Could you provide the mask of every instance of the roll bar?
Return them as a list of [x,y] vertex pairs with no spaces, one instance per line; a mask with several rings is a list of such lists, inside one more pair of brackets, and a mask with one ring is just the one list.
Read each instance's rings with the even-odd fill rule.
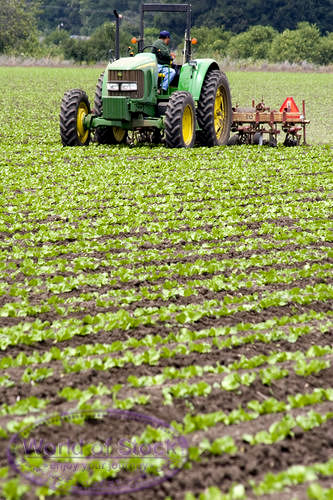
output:
[[185,61],[188,62],[191,60],[191,49],[192,49],[190,33],[191,26],[191,22],[192,6],[189,4],[171,4],[149,3],[142,3],[140,11],[140,36],[138,42],[138,51],[142,53],[144,46],[144,12],[186,12],[186,20],[185,43]]

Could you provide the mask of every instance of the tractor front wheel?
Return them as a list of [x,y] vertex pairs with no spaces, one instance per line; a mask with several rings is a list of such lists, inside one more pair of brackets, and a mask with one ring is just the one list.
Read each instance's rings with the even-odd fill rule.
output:
[[[100,144],[106,144],[110,145],[119,144],[126,142],[127,138],[127,130],[120,127],[106,126],[102,126],[96,128],[94,136],[96,141]],[[94,108],[93,112],[95,116],[102,116],[103,112],[102,89],[104,76],[104,72],[102,72],[98,79],[95,92],[94,104]]]
[[165,115],[165,139],[167,147],[174,148],[179,148],[183,147],[188,148],[193,147],[195,140],[196,117],[194,100],[191,94],[185,91],[176,91],[171,96],[169,100]]
[[90,138],[90,131],[84,127],[84,119],[90,112],[90,103],[87,95],[82,89],[72,89],[65,93],[61,103],[60,122],[60,133],[63,145],[66,146],[84,146],[89,144]]
[[232,119],[232,110],[231,97],[229,85],[227,78],[224,73],[218,70],[214,70],[207,73],[202,88],[197,110],[198,123],[201,129],[200,134],[198,134],[200,144],[204,146],[210,146],[227,145],[229,138]]

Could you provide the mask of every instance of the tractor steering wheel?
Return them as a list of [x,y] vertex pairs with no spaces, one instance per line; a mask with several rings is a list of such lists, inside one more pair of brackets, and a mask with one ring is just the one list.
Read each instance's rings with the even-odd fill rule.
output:
[[143,47],[142,52],[146,49],[148,48],[152,48],[154,46],[152,45],[147,45]]

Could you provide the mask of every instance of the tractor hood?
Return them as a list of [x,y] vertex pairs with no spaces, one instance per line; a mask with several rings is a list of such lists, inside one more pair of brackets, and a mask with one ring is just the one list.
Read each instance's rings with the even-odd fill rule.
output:
[[132,57],[124,57],[117,60],[113,62],[108,65],[108,69],[113,70],[136,70],[145,69],[149,68],[157,70],[157,65],[156,56],[151,53],[140,53]]
[[155,110],[157,90],[158,72],[157,60],[155,55],[151,53],[140,53],[134,56],[121,58],[108,64],[107,70],[104,74],[102,91],[103,103],[103,117],[109,119],[129,122],[131,118],[131,113],[142,113],[143,111],[148,115],[153,115]]

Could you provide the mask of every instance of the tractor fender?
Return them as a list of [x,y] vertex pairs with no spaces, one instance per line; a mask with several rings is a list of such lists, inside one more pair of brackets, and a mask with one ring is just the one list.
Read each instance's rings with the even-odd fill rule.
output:
[[179,80],[178,90],[186,91],[190,92],[194,100],[197,101],[199,100],[203,83],[206,76],[209,71],[214,70],[219,70],[219,67],[216,61],[212,59],[198,59],[187,63],[182,66]]

